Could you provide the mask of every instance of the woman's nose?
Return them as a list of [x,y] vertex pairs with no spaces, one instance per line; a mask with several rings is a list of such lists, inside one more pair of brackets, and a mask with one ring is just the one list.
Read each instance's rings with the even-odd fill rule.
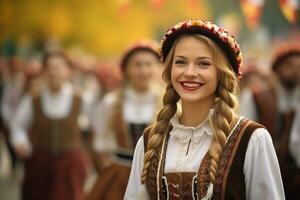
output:
[[196,77],[197,75],[197,73],[195,67],[193,63],[192,63],[188,65],[187,65],[186,69],[184,73],[185,76],[190,77]]

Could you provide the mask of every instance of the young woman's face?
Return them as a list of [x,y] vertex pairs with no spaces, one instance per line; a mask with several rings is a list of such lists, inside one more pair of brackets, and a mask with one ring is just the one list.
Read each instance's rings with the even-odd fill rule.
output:
[[217,78],[217,68],[216,68],[213,60],[213,56],[208,46],[205,42],[198,39],[193,36],[185,36],[179,40],[175,48],[171,71],[171,80],[174,88],[179,95],[182,101],[189,102],[199,102],[206,99],[214,99],[218,81]]
[[126,72],[126,77],[129,82],[134,89],[141,91],[147,90],[150,86],[150,84],[154,74],[154,67],[157,67],[158,60],[157,59],[152,53],[144,51],[140,51],[133,54],[129,60],[126,69],[125,74]]
[[52,57],[51,57],[47,60],[45,68],[46,77],[48,82],[48,86],[51,90],[55,91],[59,90],[64,83],[68,80],[70,73],[70,68],[64,58],[63,58],[59,56],[54,56]]

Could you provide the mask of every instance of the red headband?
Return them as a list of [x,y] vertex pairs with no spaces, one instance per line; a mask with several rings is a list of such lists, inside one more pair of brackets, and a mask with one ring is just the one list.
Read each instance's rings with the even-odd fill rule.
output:
[[275,71],[280,64],[287,58],[291,56],[296,55],[300,56],[300,46],[290,45],[285,45],[287,46],[282,46],[275,54],[274,59],[273,57],[272,69]]
[[157,57],[159,60],[159,56],[158,51],[157,52],[159,46],[157,42],[148,40],[142,40],[135,43],[125,50],[125,53],[124,53],[120,63],[121,68],[123,71],[126,67],[127,63],[129,59],[135,52],[140,51],[147,51],[151,53]]

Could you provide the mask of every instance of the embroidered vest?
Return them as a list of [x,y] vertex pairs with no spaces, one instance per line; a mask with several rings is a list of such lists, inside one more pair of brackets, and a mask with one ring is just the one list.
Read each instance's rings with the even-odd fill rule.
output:
[[[177,199],[183,199],[187,200],[192,199],[201,199],[206,196],[209,185],[209,179],[208,172],[210,160],[209,152],[206,155],[201,163],[197,173],[169,173],[165,174],[163,173],[166,150],[168,142],[169,134],[166,134],[164,140],[155,153],[150,163],[146,180],[146,186],[151,199]],[[260,125],[247,119],[243,119],[238,121],[228,139],[221,156],[213,192],[212,199],[245,199],[245,186],[243,170],[244,161],[248,143],[253,132],[256,128],[263,127]],[[144,138],[145,150],[146,150],[150,132],[144,132]],[[172,126],[167,131],[167,133],[171,132]]]

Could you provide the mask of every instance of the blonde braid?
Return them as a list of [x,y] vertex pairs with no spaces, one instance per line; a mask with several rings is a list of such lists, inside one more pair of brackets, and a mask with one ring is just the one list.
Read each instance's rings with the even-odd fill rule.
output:
[[145,152],[144,159],[144,164],[141,179],[142,184],[144,184],[147,176],[149,166],[152,158],[159,145],[162,143],[163,139],[169,124],[170,119],[174,116],[177,110],[177,103],[179,99],[178,95],[174,89],[171,83],[170,82],[167,86],[166,91],[163,98],[163,107],[160,111],[157,116],[156,123],[151,128],[149,141],[147,145],[147,151]]
[[220,72],[219,77],[219,84],[217,90],[217,94],[218,98],[215,107],[215,111],[213,115],[212,120],[214,123],[214,136],[209,151],[211,158],[210,169],[209,173],[210,181],[214,184],[217,173],[218,163],[224,147],[225,147],[227,137],[229,136],[231,129],[231,125],[235,117],[234,110],[237,104],[235,93],[237,85],[236,75],[228,68],[228,70],[224,69]]
[[238,105],[236,98],[236,93],[238,86],[237,81],[237,77],[229,62],[224,53],[217,44],[207,37],[202,35],[193,35],[197,38],[207,43],[212,53],[214,58],[215,64],[218,70],[218,86],[216,92],[216,98],[215,110],[211,120],[213,124],[212,123],[213,133],[213,137],[209,152],[211,158],[211,162],[209,168],[209,173],[210,181],[214,184],[217,174],[218,164],[224,147],[231,130],[231,125],[235,119],[235,115],[234,111]]
[[167,85],[163,99],[163,107],[158,114],[156,120],[155,124],[145,131],[150,131],[149,138],[146,151],[144,157],[144,164],[142,172],[141,179],[142,184],[144,184],[146,180],[147,175],[149,166],[152,158],[155,152],[159,146],[162,142],[167,129],[169,124],[170,119],[174,116],[177,110],[177,103],[180,97],[175,90],[171,82],[171,70],[173,59],[175,45],[173,45],[166,59],[165,64],[165,68],[162,75],[163,79],[167,84]]

